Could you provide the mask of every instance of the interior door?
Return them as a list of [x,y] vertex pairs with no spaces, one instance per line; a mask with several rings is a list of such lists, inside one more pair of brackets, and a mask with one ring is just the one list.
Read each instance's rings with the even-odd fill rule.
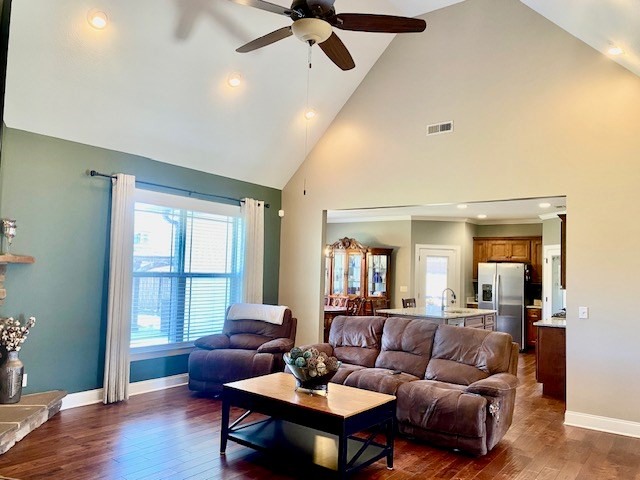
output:
[[[458,299],[460,298],[459,279],[459,246],[423,246],[417,245],[416,250],[416,280],[416,303],[418,307],[431,306],[442,307],[442,293],[447,288],[454,290]],[[453,305],[451,293],[447,292],[446,298],[447,306]],[[454,304],[459,304],[457,299]]]

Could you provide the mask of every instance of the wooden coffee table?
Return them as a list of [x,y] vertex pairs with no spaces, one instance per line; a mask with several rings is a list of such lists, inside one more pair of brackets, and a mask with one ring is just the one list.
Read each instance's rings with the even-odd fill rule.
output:
[[[225,384],[223,388],[223,405],[220,453],[225,454],[227,439],[258,450],[274,451],[291,461],[304,460],[335,471],[342,477],[354,471],[367,466],[384,457],[387,459],[387,468],[393,469],[396,398],[397,397],[331,383],[327,396],[313,395],[295,391],[295,378],[289,373],[275,373],[273,374]],[[242,408],[248,410],[229,426],[230,406]],[[270,417],[250,423],[241,423],[253,412],[264,414]],[[378,433],[385,433],[386,444],[376,443],[374,439]],[[355,437],[354,434],[370,428],[367,437]]]

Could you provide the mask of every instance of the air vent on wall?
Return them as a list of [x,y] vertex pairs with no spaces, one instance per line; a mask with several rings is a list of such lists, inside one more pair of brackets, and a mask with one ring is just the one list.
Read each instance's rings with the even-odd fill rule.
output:
[[444,133],[449,133],[453,131],[453,121],[449,121],[441,123],[429,125],[427,127],[427,135],[434,135]]

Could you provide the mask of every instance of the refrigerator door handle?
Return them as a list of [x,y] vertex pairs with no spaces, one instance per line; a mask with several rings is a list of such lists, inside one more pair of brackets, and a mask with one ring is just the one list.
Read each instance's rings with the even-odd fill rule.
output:
[[500,275],[498,274],[496,275],[495,288],[495,294],[494,296],[495,300],[495,304],[494,308],[497,312],[497,315],[499,315],[500,299],[499,297],[500,293]]

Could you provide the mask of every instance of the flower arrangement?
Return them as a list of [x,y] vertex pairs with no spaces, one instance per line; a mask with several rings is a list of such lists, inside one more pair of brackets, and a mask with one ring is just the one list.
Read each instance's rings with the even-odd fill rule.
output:
[[30,329],[34,326],[36,321],[35,317],[30,317],[24,325],[21,325],[19,320],[14,320],[13,316],[8,318],[0,319],[0,345],[8,351],[19,351],[23,342],[25,341]]
[[323,352],[319,352],[316,348],[302,349],[298,347],[294,347],[290,352],[284,354],[284,360],[293,374],[297,378],[298,387],[315,390],[324,385],[335,375],[341,364],[336,357],[330,356]]

